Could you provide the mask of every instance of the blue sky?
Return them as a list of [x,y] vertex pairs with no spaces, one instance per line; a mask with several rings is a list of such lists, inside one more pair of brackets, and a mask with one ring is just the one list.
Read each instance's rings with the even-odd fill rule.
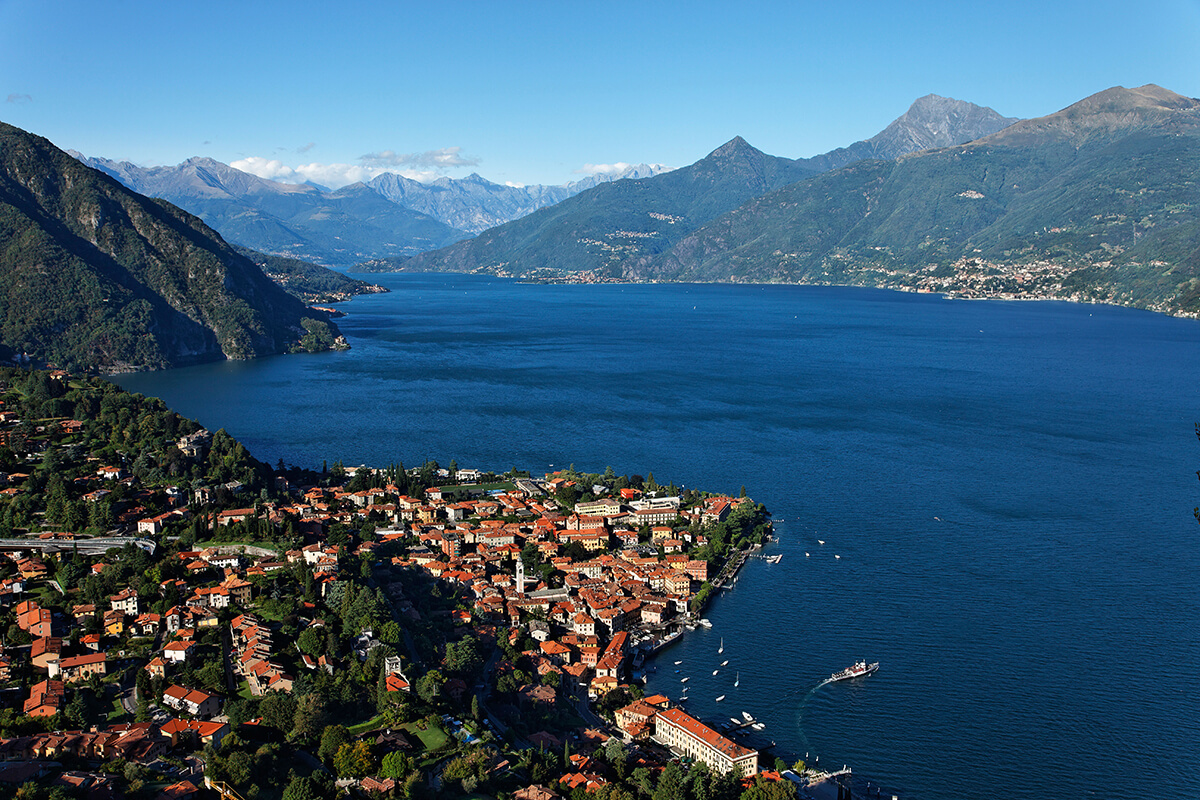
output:
[[577,179],[592,165],[647,162],[681,166],[697,160],[737,134],[772,155],[811,156],[876,134],[918,97],[932,92],[990,106],[1008,117],[1045,115],[1110,86],[1156,83],[1185,95],[1200,97],[1200,1],[941,3],[676,2],[672,3],[470,2],[409,3],[248,2],[0,0],[0,119],[46,137],[62,148],[148,165],[173,164],[196,155],[253,165],[264,173],[348,180],[385,167],[409,174],[464,176],[473,170],[496,182],[559,183]]

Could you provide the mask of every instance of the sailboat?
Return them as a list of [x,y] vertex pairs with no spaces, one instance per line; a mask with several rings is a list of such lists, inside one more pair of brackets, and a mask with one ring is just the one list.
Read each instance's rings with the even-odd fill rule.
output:
[[735,681],[733,685],[735,688],[739,686],[740,682],[740,673],[739,671],[736,675]]
[[723,647],[723,636],[720,641],[720,645],[718,650],[718,654],[724,653],[723,652],[724,648]]

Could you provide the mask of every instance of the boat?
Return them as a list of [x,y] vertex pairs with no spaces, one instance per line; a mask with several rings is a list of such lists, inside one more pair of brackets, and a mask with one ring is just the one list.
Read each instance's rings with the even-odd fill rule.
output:
[[743,711],[742,714],[743,717],[746,722],[753,722],[754,718],[747,712]]
[[823,540],[819,540],[819,539],[817,540],[820,545],[824,545],[825,543],[825,541]]
[[808,557],[810,557],[810,553],[809,552],[805,552],[805,556]]
[[759,731],[763,730],[765,728],[765,724],[760,722],[754,722],[751,726],[754,730]]
[[719,670],[714,670],[712,674],[715,676],[718,674]]
[[861,677],[869,675],[875,672],[879,667],[879,662],[868,664],[864,661],[858,661],[854,665],[843,670],[832,674],[828,681],[833,682]]
[[712,622],[706,618],[702,618],[698,620],[698,624],[706,628],[712,628]]
[[734,684],[733,685],[735,688],[739,686],[740,682],[740,673],[739,671],[736,675]]
[[732,724],[737,725],[743,724],[741,723],[743,722],[735,717],[731,717],[730,719]]
[[718,650],[718,654],[724,653],[723,652],[723,636],[720,641],[720,645]]
[[677,660],[673,663],[677,666],[681,664],[682,662],[682,660]]
[[685,678],[681,678],[681,683],[687,682],[689,679],[689,677],[683,677]]
[[725,660],[719,665],[722,667],[727,666],[729,662],[729,660]]
[[841,556],[839,555],[835,555],[835,559],[840,560]]
[[720,702],[724,700],[726,696],[727,695],[719,695],[715,700],[715,702]]

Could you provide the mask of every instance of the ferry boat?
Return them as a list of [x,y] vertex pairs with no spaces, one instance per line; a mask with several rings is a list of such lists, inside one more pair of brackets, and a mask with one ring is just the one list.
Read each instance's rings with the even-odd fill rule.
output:
[[832,682],[861,677],[869,675],[875,672],[879,667],[879,662],[868,664],[864,661],[858,661],[854,665],[843,670],[832,674],[829,681]]

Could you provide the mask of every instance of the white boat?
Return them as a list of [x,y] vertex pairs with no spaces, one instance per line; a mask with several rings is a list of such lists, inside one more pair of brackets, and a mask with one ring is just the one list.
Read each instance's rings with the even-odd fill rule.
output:
[[819,539],[817,540],[820,545],[824,545],[825,543],[825,541],[823,540],[819,540]]
[[724,700],[726,696],[724,695],[720,695],[722,696],[718,696],[715,700],[715,702],[720,702]]
[[835,559],[840,560],[841,556],[839,555],[835,555]]
[[859,661],[852,666],[831,675],[828,682],[833,682],[865,676],[870,675],[879,669],[879,662],[874,662],[870,664],[864,661]]
[[712,674],[715,676],[718,674],[719,670],[714,670]]
[[682,660],[677,660],[673,663],[677,666],[681,664],[682,662]]
[[733,684],[735,688],[739,686],[740,682],[740,672],[735,675],[736,676],[734,684]]
[[706,618],[702,618],[698,620],[698,624],[706,628],[712,628],[712,622]]
[[762,731],[765,727],[765,723],[757,722],[752,724],[752,728],[757,731]]
[[734,717],[729,718],[734,725],[739,725],[743,722],[735,717]]
[[723,637],[721,637],[720,644],[719,648],[717,652],[719,654],[723,653]]
[[753,722],[754,718],[747,712],[743,711],[742,714],[743,717],[746,722]]
[[810,557],[810,553],[809,552],[805,552],[805,556],[808,557]]
[[689,679],[689,677],[685,677],[681,679],[681,683],[684,683],[688,681]]
[[727,666],[729,662],[729,660],[724,660],[721,664],[722,667]]

